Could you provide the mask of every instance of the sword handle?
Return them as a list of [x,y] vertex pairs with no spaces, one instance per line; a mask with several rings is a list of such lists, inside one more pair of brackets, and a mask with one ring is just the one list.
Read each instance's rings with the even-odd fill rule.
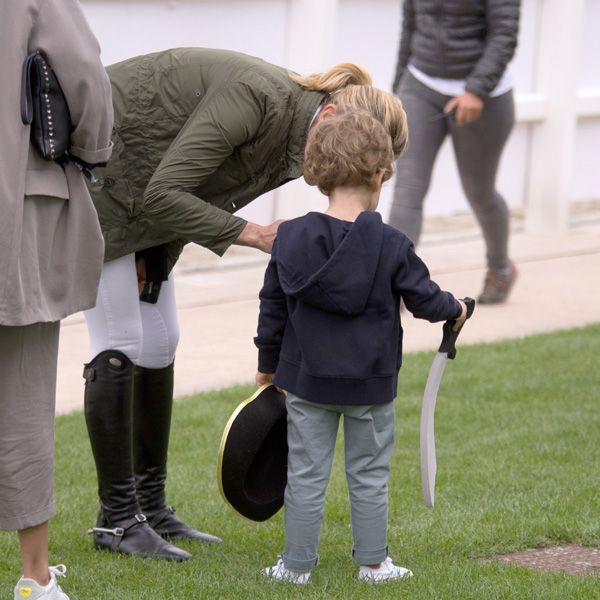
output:
[[[455,320],[447,320],[443,326],[443,338],[440,346],[438,352],[442,352],[447,353],[449,359],[454,359],[456,355],[456,349],[455,344],[462,327],[457,331],[453,331],[453,327],[455,323]],[[467,297],[462,299],[467,308],[467,312],[466,319],[468,320],[473,314],[476,304],[474,299]]]

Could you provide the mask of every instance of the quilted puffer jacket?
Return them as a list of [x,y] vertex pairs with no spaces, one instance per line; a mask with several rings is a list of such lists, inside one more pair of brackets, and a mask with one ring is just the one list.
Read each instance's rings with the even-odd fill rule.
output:
[[112,87],[115,118],[113,133],[114,153],[106,168],[96,170],[102,184],[91,191],[106,243],[105,261],[144,249],[166,244],[170,270],[185,244],[192,241],[222,255],[241,233],[247,221],[232,214],[264,193],[302,175],[304,150],[309,123],[326,94],[303,89],[292,80],[287,70],[250,56],[230,51],[201,48],[179,48],[129,59],[107,68]]
[[397,90],[401,79],[409,63],[432,77],[466,80],[466,89],[484,98],[494,89],[513,56],[517,43],[520,9],[520,0],[404,0],[400,46],[393,88]]

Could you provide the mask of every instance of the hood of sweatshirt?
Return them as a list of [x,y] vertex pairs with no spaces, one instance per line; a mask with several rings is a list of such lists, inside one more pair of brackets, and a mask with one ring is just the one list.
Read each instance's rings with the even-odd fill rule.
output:
[[375,212],[362,212],[354,222],[343,221],[321,213],[312,212],[302,217],[282,224],[279,229],[275,250],[279,280],[285,294],[327,312],[348,315],[360,314],[364,309],[372,289],[383,241],[383,222],[380,214]]

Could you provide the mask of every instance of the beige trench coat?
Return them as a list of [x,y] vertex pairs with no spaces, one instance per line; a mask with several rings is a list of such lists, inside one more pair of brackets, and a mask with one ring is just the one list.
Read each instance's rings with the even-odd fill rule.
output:
[[91,164],[107,162],[111,152],[112,109],[110,84],[100,60],[100,48],[76,0],[0,0],[0,185],[0,325],[27,325],[32,323],[57,321],[70,314],[94,306],[103,258],[103,242],[96,214],[83,177],[72,163],[64,169],[52,162],[43,160],[29,144],[29,127],[22,124],[20,116],[21,67],[27,55],[36,50],[44,52],[57,75],[69,106],[72,121],[71,152]]

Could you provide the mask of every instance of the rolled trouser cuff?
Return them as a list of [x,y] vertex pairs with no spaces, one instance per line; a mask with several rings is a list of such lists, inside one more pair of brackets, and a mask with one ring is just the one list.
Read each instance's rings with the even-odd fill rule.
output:
[[352,554],[355,561],[361,565],[372,565],[384,562],[388,555],[388,548],[387,544],[384,548],[377,550],[365,550],[353,548]]
[[283,561],[284,565],[287,569],[296,573],[304,573],[311,572],[314,567],[318,564],[318,555],[313,559],[300,560],[296,559],[292,559],[286,556],[284,552],[280,556]]

